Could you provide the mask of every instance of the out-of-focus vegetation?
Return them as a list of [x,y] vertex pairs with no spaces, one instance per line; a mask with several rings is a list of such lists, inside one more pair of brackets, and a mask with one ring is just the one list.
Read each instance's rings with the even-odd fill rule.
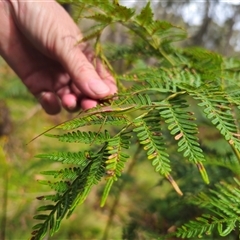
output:
[[[57,164],[49,166],[49,163],[35,158],[35,155],[42,152],[46,153],[53,150],[74,149],[79,148],[84,149],[84,145],[61,144],[46,137],[42,137],[28,145],[26,145],[32,138],[47,128],[74,116],[64,112],[54,117],[47,116],[2,59],[0,65],[0,179],[0,200],[1,204],[0,213],[0,239],[27,239],[33,225],[32,218],[39,203],[35,198],[46,193],[49,189],[39,184],[36,180],[44,177],[38,173],[44,170],[58,168]],[[200,210],[192,206],[185,206],[182,200],[172,189],[164,179],[158,179],[153,175],[151,166],[142,160],[143,156],[139,156],[139,164],[128,167],[129,171],[115,186],[104,208],[99,208],[100,188],[95,188],[84,205],[78,207],[70,219],[64,221],[60,230],[52,239],[156,239],[159,234],[175,231],[177,218],[179,224],[200,214]],[[187,7],[192,2],[177,3],[173,0],[156,3],[156,13],[158,18],[165,19],[171,22],[177,22],[181,25],[188,28],[192,37],[187,44],[200,45],[230,55],[234,55],[239,32],[237,28],[239,5],[226,4],[227,8],[231,9],[228,17],[221,25],[212,19],[219,1],[211,1],[201,2],[202,14],[202,20],[199,26],[192,24],[190,19],[187,23],[182,17],[183,6]],[[201,134],[207,151],[211,151],[214,162],[219,154],[227,155],[231,150],[227,148],[225,143],[215,131],[205,124],[203,119]],[[183,170],[187,165],[179,164],[176,159],[174,163],[174,168],[180,178],[184,173],[184,181],[188,181],[188,184],[181,183],[184,192],[195,189],[197,193],[206,188],[195,168],[188,166],[188,171]],[[229,176],[231,171],[221,167],[218,168],[209,166],[208,171],[214,182]],[[109,29],[110,34],[106,33],[106,37],[109,42],[114,41],[123,44],[126,40],[124,33],[116,31],[117,27],[113,27],[113,31]],[[111,207],[116,205],[116,197],[122,188],[117,208]],[[236,238],[237,234],[226,238],[230,240]],[[118,65],[118,71],[126,69]]]
[[[16,240],[29,238],[33,224],[33,217],[40,202],[35,199],[50,190],[37,182],[44,177],[39,173],[48,169],[58,168],[58,164],[52,165],[46,162],[33,157],[37,154],[43,152],[47,153],[53,150],[60,150],[77,148],[76,146],[61,144],[48,138],[42,137],[27,145],[32,138],[46,129],[74,116],[74,114],[70,114],[63,112],[57,116],[48,116],[41,108],[37,102],[25,88],[17,77],[1,58],[0,67],[0,84],[1,88],[0,97],[0,198],[1,205],[0,210],[0,239],[7,239]],[[63,221],[61,229],[52,239],[62,240],[71,239],[101,239],[107,233],[110,239],[121,239],[123,225],[131,221],[131,215],[129,207],[134,214],[142,214],[142,210],[146,209],[151,203],[150,198],[144,198],[144,196],[151,196],[156,202],[160,201],[159,197],[164,198],[164,189],[169,192],[172,188],[166,184],[161,188],[154,176],[150,174],[146,174],[147,171],[151,172],[151,166],[141,163],[139,167],[135,167],[134,172],[131,177],[126,175],[123,179],[127,182],[134,182],[134,187],[127,184],[121,196],[119,207],[116,211],[110,231],[107,227],[112,204],[114,199],[110,197],[106,206],[104,209],[100,208],[99,203],[99,188],[93,191],[84,205],[78,207],[70,219]],[[157,221],[156,216],[151,216],[151,212],[146,212],[144,215],[147,221]],[[149,193],[149,185],[156,190]],[[118,192],[118,186],[112,194],[113,195]],[[139,179],[133,177],[139,175],[143,176]],[[83,145],[81,149],[85,149]]]
[[[47,153],[53,150],[75,149],[80,147],[76,146],[61,144],[48,138],[42,137],[28,144],[28,142],[41,132],[76,115],[63,112],[56,116],[50,116],[45,113],[37,102],[27,90],[14,73],[1,58],[0,61],[0,137],[0,200],[1,204],[0,211],[0,239],[22,240],[29,238],[33,224],[33,217],[36,213],[39,202],[36,198],[50,190],[37,182],[44,177],[39,173],[48,169],[58,168],[58,164],[52,165],[34,157],[41,152]],[[146,195],[154,197],[158,201],[159,197],[164,198],[163,188],[159,186],[158,182],[153,175],[146,174],[147,171],[151,172],[151,167],[147,164],[137,166],[131,177],[126,175],[123,179],[127,182],[134,182],[134,186],[131,187],[127,185],[121,195],[120,206],[116,211],[110,231],[107,227],[112,204],[114,200],[110,197],[106,206],[104,209],[100,208],[99,203],[99,188],[93,191],[84,205],[78,207],[70,219],[63,221],[61,229],[52,239],[62,240],[71,239],[100,239],[106,234],[112,239],[121,239],[123,225],[131,220],[131,216],[128,215],[130,206],[134,215],[150,204],[150,198],[145,199],[141,198]],[[149,186],[157,190],[149,194]],[[165,184],[166,191],[170,191],[171,187]],[[133,177],[140,174],[142,179],[136,179]],[[145,214],[151,220],[151,212]],[[118,192],[118,186],[114,192]],[[85,146],[81,146],[81,151]]]
[[[236,1],[212,0],[206,0],[202,1],[194,0],[177,1],[173,0],[169,0],[165,1],[152,1],[153,10],[157,19],[163,19],[181,26],[188,30],[189,39],[183,43],[186,46],[201,46],[220,53],[226,56],[236,56],[240,51],[239,38],[240,40],[240,3]],[[140,8],[148,1],[136,1],[135,7]]]

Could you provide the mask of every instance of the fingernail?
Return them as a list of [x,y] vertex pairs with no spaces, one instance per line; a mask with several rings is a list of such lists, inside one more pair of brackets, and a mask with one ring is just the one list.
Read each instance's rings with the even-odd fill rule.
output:
[[102,81],[96,80],[90,80],[88,83],[89,88],[93,93],[97,95],[101,95],[108,94],[110,90],[108,86],[104,83]]
[[66,106],[69,111],[73,111],[77,106],[77,102],[75,101],[71,101],[73,102],[69,102],[67,106]]
[[77,97],[71,94],[67,94],[63,96],[62,99],[62,103],[65,108],[70,111],[73,111],[77,106]]

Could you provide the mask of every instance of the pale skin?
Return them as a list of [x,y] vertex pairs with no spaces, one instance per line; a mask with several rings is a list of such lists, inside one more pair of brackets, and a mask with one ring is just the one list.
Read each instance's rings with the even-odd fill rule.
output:
[[0,54],[15,72],[33,95],[37,98],[45,111],[49,114],[55,114],[59,113],[62,107],[70,111],[78,110],[79,108],[88,109],[97,105],[98,100],[115,93],[117,90],[114,79],[100,62],[101,61],[95,59],[93,52],[87,47],[86,43],[76,44],[83,37],[78,27],[67,13],[58,3],[53,0],[0,0]]

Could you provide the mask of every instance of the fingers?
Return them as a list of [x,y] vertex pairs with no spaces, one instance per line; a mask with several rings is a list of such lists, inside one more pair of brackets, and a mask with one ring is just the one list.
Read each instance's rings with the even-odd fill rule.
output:
[[77,88],[80,89],[83,94],[93,99],[100,99],[105,97],[111,93],[111,90],[107,84],[100,77],[97,73],[92,64],[90,63],[82,52],[80,48],[75,46],[67,55],[63,57],[62,62],[70,76]]
[[[84,53],[86,56],[90,63],[90,61],[95,63],[95,70],[103,83],[107,85],[109,89],[109,94],[107,95],[112,95],[117,92],[117,87],[115,81],[115,80],[113,77],[106,68],[101,62],[100,60],[95,58],[92,51],[84,51]],[[82,97],[80,103],[81,108],[85,110],[96,106],[98,102],[99,101],[90,98],[86,95]],[[77,94],[78,96],[82,95],[82,94],[76,86],[76,82],[75,82],[71,84],[71,88],[73,92]]]
[[[9,57],[8,61],[15,71],[20,77],[32,93],[36,96],[43,107],[48,114],[55,114],[59,112],[62,106],[71,111],[79,109],[80,104],[83,109],[87,109],[96,106],[98,100],[116,92],[117,91],[114,79],[99,61],[95,59],[91,51],[87,51],[83,52],[84,45],[75,45],[81,35],[77,26],[61,6],[54,1],[41,1],[34,3],[30,1],[24,1],[15,6],[14,1],[10,1],[12,5],[17,21],[17,26],[11,21],[13,32],[11,38],[12,40],[14,34],[14,50],[8,51],[5,55],[14,57]],[[60,62],[61,68],[55,63]]]
[[73,94],[67,94],[63,95],[63,96],[61,100],[62,102],[62,106],[67,110],[70,112],[79,110],[78,101],[77,97]]
[[[45,2],[44,0],[34,4],[29,1],[18,5],[19,11],[17,11],[17,7],[13,4],[16,14],[20,12],[19,20],[18,24],[23,32],[40,51],[50,57],[55,59],[56,61],[60,61],[63,66],[68,73],[78,89],[86,96],[93,99],[99,99],[105,97],[111,93],[111,90],[105,82],[101,78],[96,71],[93,66],[88,60],[82,51],[82,45],[76,45],[77,42],[82,36],[78,27],[62,7],[54,1]],[[24,11],[29,14],[20,15]],[[38,3],[38,9],[36,6]],[[56,16],[58,20],[56,22]]]
[[[72,75],[72,81],[71,88],[72,92],[78,96],[78,103],[80,102],[81,108],[85,110],[97,106],[98,100],[113,94],[117,92],[117,89],[115,81],[111,74],[108,72],[99,59],[95,59],[95,69],[93,66],[88,60],[88,56],[82,55],[84,53],[80,52],[78,54],[85,62],[83,63],[75,69],[74,66],[70,66],[69,72],[75,73],[75,75]],[[69,110],[71,100],[70,95],[65,96],[61,97],[63,106]],[[74,62],[73,60],[69,62]],[[93,58],[89,60],[93,60]],[[77,109],[79,108],[74,108]]]
[[103,80],[107,86],[108,86],[110,90],[110,94],[113,94],[117,92],[117,88],[115,79],[113,77],[107,69],[107,67],[103,65],[101,61],[98,59],[96,59],[96,70],[99,75]]
[[54,93],[50,92],[42,92],[38,98],[37,98],[39,102],[43,108],[48,114],[53,115],[59,113],[61,111],[61,107],[60,102],[58,98]]
[[96,107],[97,103],[97,101],[92,99],[87,98],[83,98],[81,102],[81,108],[84,110],[89,109],[95,107]]
[[[111,74],[108,72],[99,59],[96,59],[94,56],[93,51],[89,50],[82,51],[83,47],[79,46],[74,46],[63,60],[63,65],[65,65],[68,71],[71,76],[73,84],[72,85],[73,92],[81,91],[81,95],[85,96],[81,101],[81,107],[84,109],[95,107],[98,99],[101,99],[117,92],[117,89],[115,81]],[[65,58],[67,59],[64,63]]]
[[[67,33],[59,30],[58,36],[54,42],[54,46],[53,51],[55,54],[56,60],[60,61],[61,63],[69,74],[76,87],[80,90],[82,94],[90,98],[95,100],[103,98],[116,91],[116,87],[114,87],[114,80],[98,61],[97,62],[96,67],[93,63],[95,59],[94,55],[92,51],[86,48],[86,43],[78,44],[77,46],[77,41],[81,40],[82,36],[78,28],[66,12],[62,9],[63,12],[61,14],[65,16],[65,21],[64,25],[66,29],[71,29]],[[109,82],[111,82],[111,86],[109,86]]]

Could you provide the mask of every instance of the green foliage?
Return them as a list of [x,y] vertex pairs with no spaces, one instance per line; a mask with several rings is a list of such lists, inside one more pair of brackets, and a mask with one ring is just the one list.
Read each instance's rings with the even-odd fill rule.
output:
[[[45,181],[41,183],[47,184],[57,192],[57,194],[48,196],[40,197],[39,199],[51,200],[57,203],[54,205],[48,205],[40,207],[37,211],[49,211],[48,215],[46,214],[39,214],[34,217],[35,219],[44,221],[42,223],[36,224],[33,228],[32,234],[34,239],[41,239],[46,233],[49,229],[51,235],[59,229],[61,221],[66,215],[70,216],[77,204],[81,204],[87,196],[93,185],[98,183],[104,174],[105,173],[104,164],[104,158],[105,148],[103,148],[96,155],[92,154],[87,156],[88,163],[83,170],[80,166],[80,168],[69,169],[68,172],[66,170],[62,170],[59,172],[65,172],[66,176],[63,177],[63,175],[58,173],[57,176],[61,178],[67,178],[66,181],[47,182]],[[46,175],[52,175],[56,177],[56,172],[49,172],[45,172]],[[76,176],[72,179],[73,174]],[[85,162],[82,164],[85,165]]]
[[224,237],[228,235],[237,228],[239,228],[240,216],[239,217],[240,209],[240,203],[239,199],[240,193],[239,187],[240,185],[239,180],[235,179],[237,185],[231,185],[224,182],[217,184],[215,189],[211,189],[206,193],[200,193],[196,198],[192,199],[192,203],[201,207],[207,208],[211,213],[206,213],[199,217],[197,217],[195,221],[191,221],[178,228],[176,236],[183,238],[190,238],[197,237],[201,238],[205,235],[210,235],[215,227],[216,228],[220,236]]
[[[118,94],[102,100],[98,107],[82,112],[75,118],[55,127],[64,132],[57,134],[46,134],[47,136],[65,143],[82,143],[90,146],[91,150],[75,152],[64,151],[48,154],[41,154],[37,157],[53,162],[62,162],[65,168],[58,170],[43,171],[44,176],[52,176],[55,181],[43,180],[39,181],[54,190],[54,194],[44,196],[37,198],[54,202],[38,208],[39,213],[34,218],[40,221],[33,228],[32,239],[41,239],[48,233],[52,235],[57,232],[64,217],[69,217],[77,206],[83,203],[94,185],[98,184],[101,180],[105,180],[105,185],[99,205],[104,206],[114,183],[119,180],[127,165],[136,160],[133,149],[136,144],[140,150],[150,162],[156,173],[156,178],[162,176],[168,180],[179,195],[185,194],[174,179],[183,178],[187,168],[192,164],[196,165],[205,183],[209,184],[210,180],[204,165],[213,164],[209,160],[212,156],[210,151],[206,151],[202,146],[204,139],[200,138],[201,128],[199,123],[202,119],[214,128],[226,140],[224,144],[230,146],[232,159],[237,159],[234,164],[238,167],[240,158],[239,108],[239,97],[240,85],[236,82],[239,78],[239,61],[228,59],[205,49],[195,48],[182,49],[173,46],[173,42],[184,38],[186,34],[182,29],[167,22],[155,20],[149,2],[138,15],[133,9],[122,6],[116,1],[89,1],[79,0],[73,4],[78,4],[80,9],[85,9],[80,15],[97,22],[81,41],[96,39],[96,55],[113,71],[100,43],[100,37],[104,29],[111,24],[120,23],[132,32],[131,37],[134,39],[128,47],[116,47],[111,50],[111,60],[122,57],[126,60],[131,59],[134,67],[133,58],[137,52],[141,52],[137,60],[142,60],[143,67],[134,68],[122,75],[114,74],[118,80],[119,90]],[[211,190],[207,193],[200,193],[192,202],[211,212],[203,215],[178,228],[172,235],[183,238],[188,238],[212,234],[213,229],[217,228],[220,236],[225,236],[232,232],[239,223],[239,189],[228,183],[217,184],[217,190]],[[215,165],[225,166],[231,170],[232,166],[230,162],[224,164],[225,156],[216,160]],[[145,56],[155,58],[155,64],[149,64]],[[88,132],[82,131],[82,127],[92,127]],[[239,171],[234,168],[233,175],[239,177]],[[176,151],[173,155],[172,149],[173,145]],[[177,165],[184,166],[182,170]]]

